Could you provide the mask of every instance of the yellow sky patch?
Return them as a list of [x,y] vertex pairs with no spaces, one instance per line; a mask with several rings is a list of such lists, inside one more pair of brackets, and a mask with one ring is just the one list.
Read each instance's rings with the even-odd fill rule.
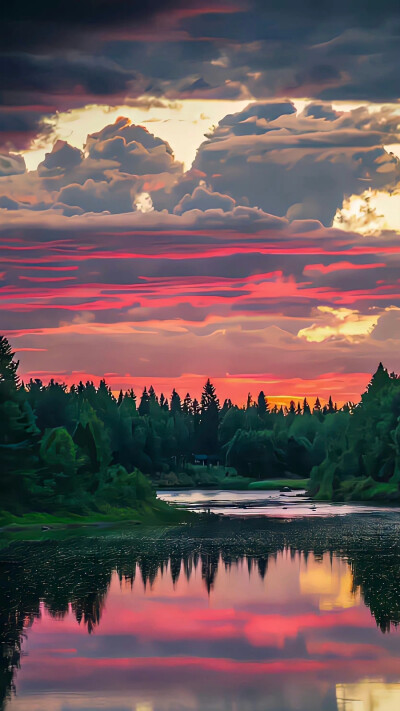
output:
[[336,309],[326,306],[318,306],[317,310],[322,316],[310,326],[299,330],[297,336],[311,342],[321,342],[333,337],[343,337],[354,340],[367,336],[376,325],[379,317],[379,314],[367,315],[363,315],[358,311],[345,308],[340,308]]
[[131,106],[125,105],[115,107],[92,105],[62,113],[49,120],[52,130],[46,137],[40,136],[35,140],[29,150],[23,152],[28,170],[35,170],[37,166],[45,157],[45,153],[51,151],[53,145],[57,139],[66,141],[76,148],[83,148],[88,134],[101,130],[105,125],[114,123],[119,116],[128,117],[132,123],[142,125],[155,135],[169,143],[177,160],[183,163],[186,170],[190,168],[195,157],[197,149],[204,139],[204,134],[208,132],[227,114],[241,111],[250,101],[202,100],[185,100],[178,102],[158,102],[152,103],[150,99],[148,105]]

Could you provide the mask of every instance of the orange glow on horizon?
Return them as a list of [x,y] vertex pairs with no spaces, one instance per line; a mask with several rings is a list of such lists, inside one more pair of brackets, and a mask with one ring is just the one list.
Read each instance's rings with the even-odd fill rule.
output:
[[174,387],[183,398],[188,391],[193,398],[200,400],[202,388],[209,376],[215,386],[221,407],[225,398],[230,398],[233,403],[241,407],[246,404],[249,392],[255,402],[259,393],[262,389],[271,405],[288,406],[291,400],[301,403],[306,396],[311,408],[317,396],[322,405],[328,402],[330,395],[339,408],[348,401],[357,402],[364,391],[371,377],[370,373],[326,373],[314,379],[288,378],[280,378],[270,374],[228,374],[224,377],[215,377],[211,375],[187,373],[175,377],[141,376],[122,375],[114,372],[106,372],[100,376],[92,373],[78,371],[66,372],[30,371],[25,372],[21,371],[20,378],[26,383],[31,378],[40,378],[45,384],[52,378],[69,386],[81,382],[93,381],[97,387],[103,377],[117,398],[120,388],[124,391],[133,387],[138,403],[144,387],[153,386],[158,396],[163,393],[168,399]]

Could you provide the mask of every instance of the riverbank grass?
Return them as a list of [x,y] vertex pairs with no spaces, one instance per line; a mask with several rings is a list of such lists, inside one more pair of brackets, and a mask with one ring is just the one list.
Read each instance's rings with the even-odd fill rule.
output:
[[52,528],[79,527],[79,526],[128,522],[135,524],[155,525],[160,524],[177,524],[189,521],[194,518],[194,514],[158,499],[153,502],[140,502],[136,508],[104,506],[96,510],[81,514],[61,510],[55,513],[43,512],[30,512],[19,515],[0,510],[0,529],[6,530],[10,529],[47,527]]

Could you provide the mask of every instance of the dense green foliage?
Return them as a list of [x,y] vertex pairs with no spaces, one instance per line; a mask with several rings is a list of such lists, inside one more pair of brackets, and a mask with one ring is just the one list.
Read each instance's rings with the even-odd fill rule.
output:
[[226,399],[221,408],[213,384],[208,380],[204,387],[200,403],[188,395],[182,400],[174,388],[169,404],[163,394],[158,398],[153,388],[145,388],[138,404],[133,390],[114,396],[103,379],[97,389],[92,382],[70,387],[51,381],[46,386],[39,380],[31,380],[26,386],[17,379],[17,363],[6,339],[0,338],[0,496],[2,508],[10,512],[70,510],[77,513],[97,507],[135,507],[138,501],[151,500],[154,496],[150,481],[159,486],[219,486],[222,476],[231,484],[237,475],[241,487],[244,480],[305,479],[311,476],[310,489],[317,498],[382,498],[399,496],[400,468],[400,380],[380,365],[359,405],[346,405],[339,411],[332,401],[322,408],[318,399],[311,410],[306,398],[302,404],[291,402],[288,408],[271,407],[261,391],[255,404],[249,395],[246,407],[239,408]]
[[350,411],[345,411],[326,421],[323,431],[325,456],[322,462],[313,468],[311,475],[311,490],[319,499],[346,498],[361,500],[381,498],[399,498],[400,468],[400,378],[393,373],[389,374],[381,362],[359,404]]
[[[115,402],[103,382],[98,390],[85,387],[85,395],[74,389],[67,393],[66,386],[51,382],[45,387],[38,381],[31,381],[27,388],[17,380],[17,363],[6,339],[0,336],[0,492],[1,510],[18,516],[30,511],[86,514],[96,511],[104,516],[123,507],[125,514],[130,511],[151,513],[156,508],[164,518],[166,505],[155,500],[155,493],[151,483],[134,465],[127,469],[113,457],[112,444],[113,431],[109,424]],[[125,430],[130,429],[129,402],[125,402],[118,410],[121,416],[121,425],[118,430],[122,443]],[[90,396],[96,401],[96,410],[90,404]]]

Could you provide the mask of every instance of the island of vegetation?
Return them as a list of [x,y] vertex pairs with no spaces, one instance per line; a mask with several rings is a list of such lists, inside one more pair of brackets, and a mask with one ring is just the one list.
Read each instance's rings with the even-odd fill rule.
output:
[[18,362],[7,339],[0,336],[0,525],[21,521],[44,522],[51,516],[54,521],[112,521],[123,519],[142,521],[177,521],[185,514],[156,499],[155,488],[195,487],[242,488],[306,488],[313,498],[324,500],[400,500],[400,378],[379,365],[359,403],[348,403],[338,409],[331,399],[322,407],[318,398],[311,407],[306,399],[301,403],[291,402],[288,408],[270,406],[262,391],[254,403],[249,395],[246,407],[238,407],[227,398],[221,406],[212,383],[207,379],[199,402],[188,394],[182,400],[175,388],[169,400],[162,394],[158,397],[153,388],[144,389],[138,401],[132,389],[115,396],[103,379],[97,388],[92,381],[69,387],[53,380],[44,385],[38,378],[24,384],[18,377]]

